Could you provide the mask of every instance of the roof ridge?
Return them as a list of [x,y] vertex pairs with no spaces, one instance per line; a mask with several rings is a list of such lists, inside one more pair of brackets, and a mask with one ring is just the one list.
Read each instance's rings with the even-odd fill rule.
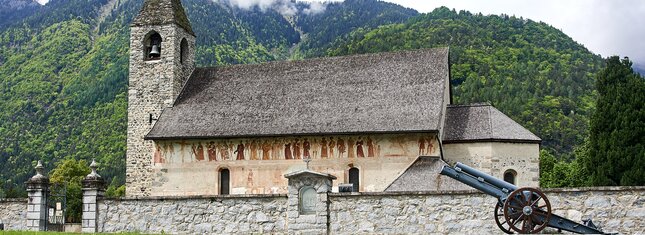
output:
[[488,106],[488,114],[489,130],[490,136],[494,136],[495,133],[492,132],[494,132],[492,116],[491,113],[492,105]]
[[491,106],[493,105],[489,102],[478,102],[478,103],[460,104],[448,104],[448,107],[453,108],[471,107],[480,107],[487,106]]
[[200,67],[196,67],[196,69],[210,69],[227,68],[265,65],[269,64],[286,63],[290,64],[295,63],[315,62],[322,61],[340,59],[346,59],[366,57],[381,57],[385,55],[398,55],[408,53],[435,52],[447,51],[448,47],[437,47],[433,48],[425,48],[409,50],[390,51],[384,52],[373,52],[360,54],[356,54],[336,56],[328,56],[309,58],[293,60],[279,60],[262,62],[258,63],[242,64],[233,64],[210,66]]

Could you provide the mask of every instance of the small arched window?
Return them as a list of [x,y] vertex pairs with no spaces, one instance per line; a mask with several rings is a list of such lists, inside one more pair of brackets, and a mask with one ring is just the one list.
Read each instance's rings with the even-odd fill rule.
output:
[[505,171],[504,176],[503,175],[504,181],[515,185],[516,183],[516,178],[517,174],[514,170],[508,169],[510,170]]
[[155,32],[156,31],[151,31],[145,39],[144,44],[144,60],[157,60],[161,58],[161,54],[162,48],[161,46],[162,42],[162,38],[159,33]]
[[188,57],[189,48],[188,47],[188,43],[186,39],[184,37],[181,41],[180,46],[180,63],[183,64]]
[[224,168],[219,171],[220,180],[219,181],[219,189],[220,195],[226,195],[230,194],[230,190],[229,192],[230,186],[230,172],[229,170]]
[[359,173],[359,169],[355,167],[353,167],[349,169],[349,183],[353,185],[353,192],[358,192],[359,190],[360,184],[359,186],[360,180]]

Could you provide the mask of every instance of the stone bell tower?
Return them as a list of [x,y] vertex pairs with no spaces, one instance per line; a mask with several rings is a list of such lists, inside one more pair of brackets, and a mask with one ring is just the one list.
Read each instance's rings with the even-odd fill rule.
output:
[[128,106],[128,120],[126,172],[126,196],[149,196],[152,181],[153,141],[143,139],[151,129],[164,108],[172,106],[183,85],[194,69],[195,35],[180,0],[145,0],[139,14],[131,23],[129,71]]

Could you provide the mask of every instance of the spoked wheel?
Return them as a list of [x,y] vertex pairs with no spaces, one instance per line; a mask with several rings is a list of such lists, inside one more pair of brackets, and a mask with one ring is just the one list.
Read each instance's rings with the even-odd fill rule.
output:
[[508,223],[507,222],[504,217],[503,206],[502,202],[497,202],[495,208],[494,214],[495,218],[495,221],[497,225],[504,233],[509,234],[513,234]]
[[510,194],[504,203],[503,210],[505,221],[513,231],[520,233],[537,233],[546,227],[551,216],[551,207],[550,203],[544,194],[536,188],[519,188]]

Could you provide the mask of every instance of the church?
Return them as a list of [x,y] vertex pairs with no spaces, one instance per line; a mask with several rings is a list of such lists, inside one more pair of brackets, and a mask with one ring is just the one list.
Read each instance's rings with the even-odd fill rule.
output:
[[143,7],[131,25],[129,68],[126,191],[128,197],[246,194],[284,194],[287,190],[287,174],[306,169],[336,176],[332,190],[338,192],[339,186],[351,184],[351,190],[362,192],[440,190],[455,188],[438,176],[436,166],[461,162],[517,185],[537,187],[539,182],[539,150],[541,139],[489,104],[453,105],[451,94],[449,48],[439,48],[257,64],[196,68],[194,59],[196,36],[179,0],[145,0]]

